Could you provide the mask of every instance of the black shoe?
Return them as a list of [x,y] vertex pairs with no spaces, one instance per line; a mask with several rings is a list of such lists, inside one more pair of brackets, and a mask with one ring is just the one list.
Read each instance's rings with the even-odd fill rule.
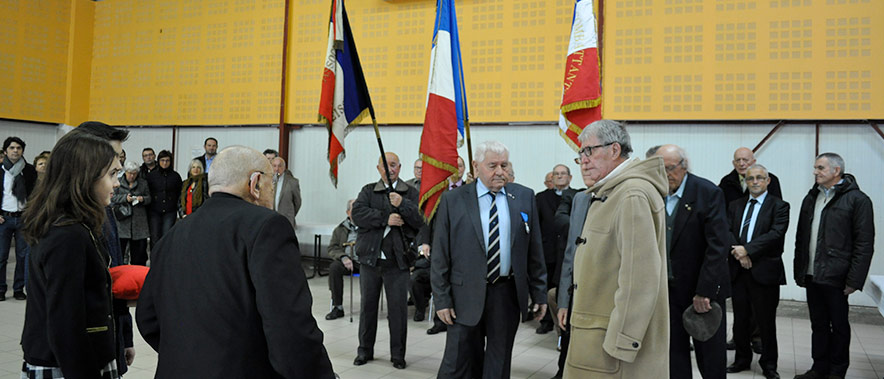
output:
[[438,334],[438,333],[447,331],[447,325],[443,323],[439,324],[437,324],[427,330],[427,334],[432,335]]
[[825,378],[827,377],[822,374],[812,370],[809,370],[803,374],[797,375],[793,378],[796,379],[827,379]]
[[357,366],[360,366],[365,364],[369,361],[374,359],[373,356],[366,356],[358,355],[354,360],[353,364]]
[[0,301],[4,301],[6,300],[6,296],[5,293],[0,293]]
[[424,311],[416,310],[414,314],[413,319],[416,322],[420,322],[425,320],[425,313]]
[[536,334],[546,334],[552,331],[554,326],[550,323],[541,323],[539,327],[537,328],[536,329]]
[[332,320],[343,317],[344,313],[342,309],[335,307],[325,316],[326,321],[327,320]]
[[26,300],[27,298],[26,294],[22,291],[15,291],[14,294],[14,298],[17,300]]
[[750,365],[748,364],[739,364],[735,362],[735,363],[727,367],[726,370],[727,373],[737,373],[749,369]]
[[730,351],[736,350],[736,346],[734,340],[732,339],[728,341],[727,342],[727,350],[732,350]]
[[762,354],[762,348],[763,346],[761,340],[753,340],[751,343],[751,347],[752,351],[756,354]]
[[776,370],[763,370],[763,376],[767,379],[780,379],[780,375],[778,374]]
[[405,369],[406,367],[406,362],[404,359],[392,358],[391,361],[394,368],[399,369]]

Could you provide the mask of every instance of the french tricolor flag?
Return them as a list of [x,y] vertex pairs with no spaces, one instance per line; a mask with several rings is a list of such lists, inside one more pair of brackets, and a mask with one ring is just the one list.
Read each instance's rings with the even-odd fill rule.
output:
[[337,186],[338,174],[338,166],[345,157],[344,138],[363,118],[370,114],[374,118],[374,112],[345,9],[343,0],[332,0],[327,50],[323,73],[319,113],[319,121],[326,124],[329,132],[328,159],[330,166],[330,175],[333,185]]
[[602,118],[601,109],[600,67],[599,61],[597,24],[592,0],[575,0],[574,11],[563,88],[563,94],[559,124],[560,128],[560,134],[575,151],[579,148],[578,136],[586,126]]
[[420,205],[426,218],[430,219],[434,213],[442,192],[448,189],[448,178],[457,172],[457,148],[463,144],[465,128],[469,119],[463,77],[463,71],[454,0],[437,0],[437,12],[431,54],[428,87],[427,106],[420,147],[421,159],[424,161],[420,192]]

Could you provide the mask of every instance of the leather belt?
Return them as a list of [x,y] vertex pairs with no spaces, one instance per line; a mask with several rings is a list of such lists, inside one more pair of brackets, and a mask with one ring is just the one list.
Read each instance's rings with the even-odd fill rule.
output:
[[14,212],[0,211],[0,216],[5,217],[21,217],[23,213],[22,211],[16,212]]
[[509,281],[513,279],[513,275],[509,275],[507,276],[499,276],[493,281],[488,281],[488,284],[501,284]]

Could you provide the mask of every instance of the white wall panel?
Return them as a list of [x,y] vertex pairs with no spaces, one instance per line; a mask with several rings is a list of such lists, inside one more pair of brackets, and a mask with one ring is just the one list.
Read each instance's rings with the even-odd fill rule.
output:
[[[363,126],[354,130],[346,139],[348,156],[339,169],[339,187],[335,190],[328,177],[327,149],[328,135],[325,128],[308,127],[292,132],[290,142],[293,174],[300,178],[304,202],[298,217],[299,223],[336,223],[343,219],[346,200],[355,197],[364,184],[378,180],[379,175],[375,168],[378,156],[377,140],[371,127]],[[636,124],[629,127],[635,153],[642,158],[649,147],[666,143],[677,143],[686,149],[692,172],[716,183],[732,169],[732,151],[741,146],[752,148],[773,128],[774,124],[694,124],[686,125],[664,124]],[[801,201],[813,184],[812,168],[815,140],[815,125],[787,124],[771,137],[756,155],[757,160],[780,178],[785,200],[792,206],[790,224],[786,239],[784,257],[788,285],[782,288],[782,298],[804,300],[804,290],[795,286],[792,277],[792,262],[794,255],[795,230]],[[577,155],[560,139],[555,126],[473,126],[472,133],[474,146],[487,139],[497,139],[509,146],[517,181],[537,191],[542,189],[543,176],[557,163],[566,163],[572,170],[574,187],[582,187],[579,169],[572,159]],[[845,158],[848,172],[856,175],[862,190],[871,197],[875,208],[875,224],[881,236],[884,224],[884,142],[868,125],[827,125],[822,127],[820,152],[835,151]],[[420,127],[381,127],[386,150],[398,153],[404,166],[401,178],[412,178],[411,164],[418,156]],[[884,274],[884,258],[874,257],[871,274]],[[850,297],[851,304],[872,305],[870,299],[861,293]],[[876,241],[876,251],[884,250],[884,244],[879,237]],[[459,150],[466,159],[466,147]]]
[[8,137],[15,136],[21,138],[26,144],[24,156],[28,163],[33,163],[33,159],[43,151],[51,150],[54,146],[56,141],[59,128],[57,124],[43,124],[13,121],[9,120],[0,120],[0,144]]

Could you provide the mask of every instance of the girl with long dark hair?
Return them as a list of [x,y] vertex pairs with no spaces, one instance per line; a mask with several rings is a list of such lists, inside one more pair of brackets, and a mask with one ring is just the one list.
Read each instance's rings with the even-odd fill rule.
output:
[[109,272],[110,257],[103,241],[102,228],[114,189],[119,183],[117,176],[121,166],[111,145],[104,139],[82,133],[70,133],[59,140],[53,150],[43,179],[39,181],[24,213],[24,235],[31,247],[27,288],[28,294],[22,341],[24,356],[23,376],[45,378],[117,378],[115,337],[112,309],[111,278]]

